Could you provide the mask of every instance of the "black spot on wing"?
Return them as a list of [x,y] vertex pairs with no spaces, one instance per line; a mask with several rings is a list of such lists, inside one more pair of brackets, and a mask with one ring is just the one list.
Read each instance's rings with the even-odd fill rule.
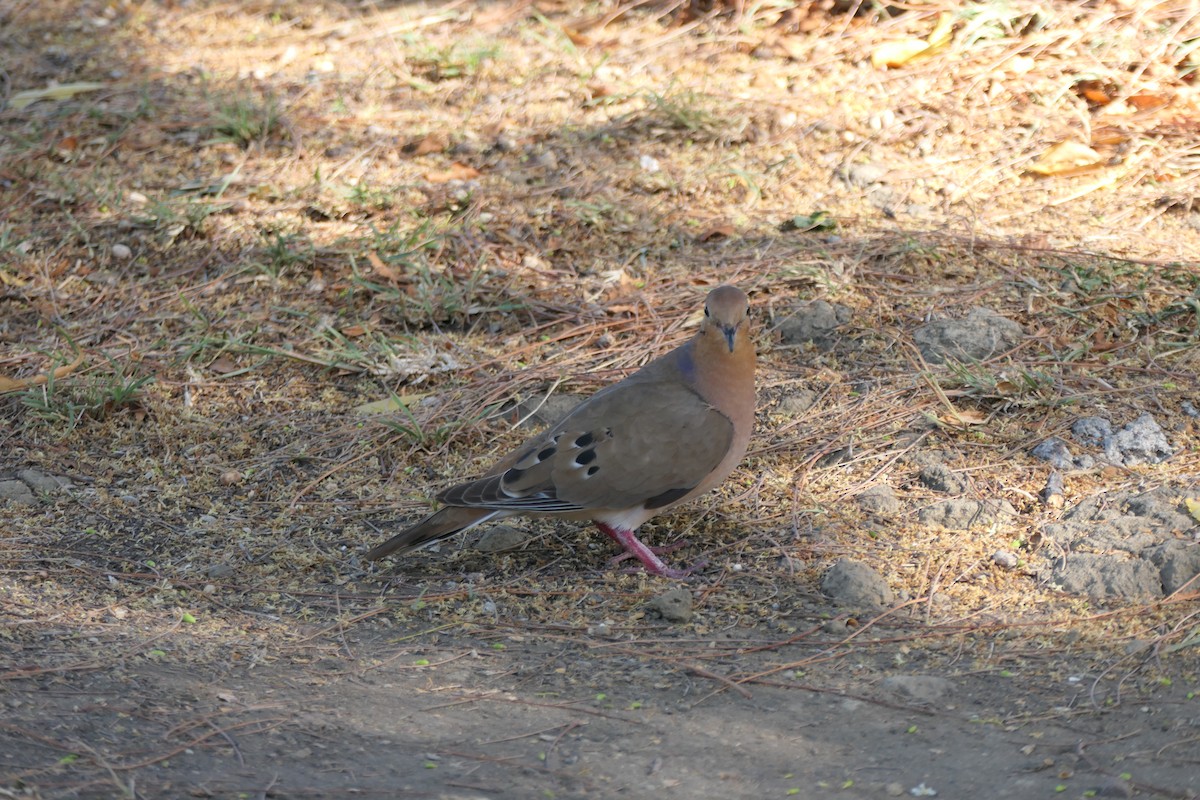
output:
[[669,505],[683,497],[693,490],[691,486],[687,488],[676,488],[668,490],[658,495],[647,500],[643,506],[647,509],[654,509],[663,507]]
[[574,447],[579,448],[586,448],[593,444],[595,439],[593,433],[589,432],[581,435],[574,442]]
[[525,473],[527,471],[525,470],[514,467],[507,470],[503,475],[503,481],[507,483],[514,483],[520,480]]
[[537,456],[539,462],[547,460],[555,455],[556,451],[556,447],[547,447],[538,453]]
[[596,453],[594,449],[588,449],[577,455],[575,460],[578,465],[587,465],[596,459]]
[[591,466],[587,471],[585,476],[590,477],[594,475],[601,469],[597,466]]

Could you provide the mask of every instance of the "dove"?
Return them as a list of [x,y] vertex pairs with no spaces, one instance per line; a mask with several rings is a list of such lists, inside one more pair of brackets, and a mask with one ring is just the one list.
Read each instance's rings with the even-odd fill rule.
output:
[[447,487],[435,495],[444,507],[365,553],[367,560],[379,560],[467,530],[482,523],[519,515],[589,521],[624,549],[614,562],[632,555],[652,574],[680,580],[705,564],[682,569],[671,568],[658,556],[672,549],[647,547],[635,533],[650,518],[709,492],[723,482],[745,455],[754,424],[756,359],[746,293],[731,285],[722,285],[707,294],[703,318],[693,338],[624,379],[593,394],[554,425],[510,452],[481,477]]

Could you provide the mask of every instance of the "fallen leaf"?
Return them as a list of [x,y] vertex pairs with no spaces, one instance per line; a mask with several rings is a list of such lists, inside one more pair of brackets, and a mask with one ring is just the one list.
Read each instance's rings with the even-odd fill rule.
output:
[[897,68],[930,51],[930,45],[925,40],[915,39],[903,39],[884,43],[874,50],[871,56],[872,65],[876,68]]
[[1200,498],[1197,498],[1187,498],[1185,501],[1185,505],[1189,513],[1196,522],[1200,523]]
[[1026,168],[1030,172],[1047,176],[1053,175],[1074,174],[1095,169],[1103,165],[1103,157],[1088,145],[1069,139],[1053,146]]
[[563,26],[562,31],[573,44],[578,47],[588,47],[592,45],[593,41],[590,37],[579,31],[567,26]]
[[1139,94],[1128,97],[1126,102],[1137,110],[1142,111],[1152,110],[1163,107],[1169,104],[1170,98],[1162,96],[1149,94]]
[[952,40],[954,15],[949,12],[941,12],[934,29],[926,39],[909,38],[883,43],[874,50],[871,57],[872,65],[877,68],[894,68],[902,66],[912,61],[927,58],[947,46]]
[[354,324],[346,327],[342,329],[342,334],[348,338],[355,338],[363,336],[366,332],[366,328],[362,325]]
[[216,374],[227,374],[239,368],[231,359],[225,356],[220,356],[209,364],[209,369]]
[[16,93],[10,97],[8,103],[9,107],[15,110],[21,110],[36,102],[44,100],[51,101],[59,101],[72,98],[77,94],[90,92],[105,88],[105,84],[92,82],[79,82],[75,83],[62,84],[38,90],[28,90]]
[[358,415],[376,415],[394,412],[410,406],[428,396],[428,393],[415,393],[403,395],[394,395],[380,400],[369,402],[355,407],[351,410]]
[[940,417],[940,421],[944,424],[952,426],[967,426],[984,424],[987,420],[987,415],[979,410],[971,409],[964,410],[952,409],[951,412]]
[[712,240],[732,237],[736,233],[736,229],[731,225],[726,223],[713,226],[700,234],[697,238],[700,242],[708,242]]
[[438,132],[429,134],[411,141],[402,147],[402,151],[406,154],[415,157],[443,151],[449,146],[449,139],[446,134]]
[[479,177],[482,173],[476,169],[458,162],[454,162],[447,170],[430,172],[425,175],[426,180],[435,183],[443,183],[455,180],[469,180]]
[[409,282],[406,277],[382,260],[377,254],[372,251],[368,251],[365,256],[375,272],[386,280],[393,284],[400,284]]
[[[26,378],[17,379],[0,376],[0,394],[21,390],[37,385],[47,383],[51,376],[46,374],[42,374]],[[84,357],[81,353],[69,364],[58,367],[52,371],[52,375],[55,380],[68,376],[84,362]]]

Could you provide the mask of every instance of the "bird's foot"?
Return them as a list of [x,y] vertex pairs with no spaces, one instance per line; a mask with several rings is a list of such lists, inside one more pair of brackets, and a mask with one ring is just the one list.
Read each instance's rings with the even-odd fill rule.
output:
[[651,547],[638,540],[634,532],[598,523],[599,528],[624,548],[624,552],[610,560],[610,564],[614,565],[629,557],[637,558],[643,566],[645,571],[655,575],[676,579],[683,579],[707,565],[707,562],[700,562],[682,570],[669,567],[659,558],[660,554],[668,553],[687,545],[686,540],[662,547]]

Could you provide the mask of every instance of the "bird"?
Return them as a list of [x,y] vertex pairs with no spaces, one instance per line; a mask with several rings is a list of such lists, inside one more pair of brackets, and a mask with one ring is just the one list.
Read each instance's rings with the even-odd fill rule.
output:
[[692,338],[624,379],[593,394],[554,425],[520,445],[479,478],[449,486],[434,496],[444,507],[365,553],[365,558],[374,562],[465,531],[484,522],[519,515],[591,521],[624,549],[612,562],[631,556],[638,559],[649,574],[680,580],[705,566],[703,562],[684,569],[671,568],[658,556],[673,549],[648,547],[635,535],[638,528],[652,517],[713,490],[732,472],[746,453],[754,425],[756,360],[747,295],[734,285],[721,285],[707,293],[702,322]]

